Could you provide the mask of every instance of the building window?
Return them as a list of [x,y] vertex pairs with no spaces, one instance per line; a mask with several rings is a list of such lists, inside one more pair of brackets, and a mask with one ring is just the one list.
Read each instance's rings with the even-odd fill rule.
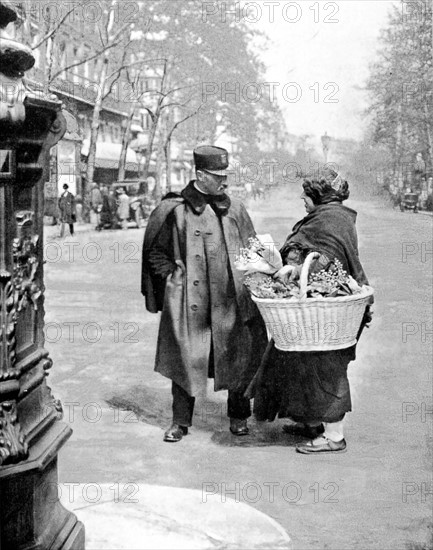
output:
[[[63,41],[59,43],[59,66],[64,68],[65,66],[66,68],[66,43],[67,42]],[[61,79],[66,79],[66,72],[64,69],[60,75]]]
[[[81,79],[79,75],[79,66],[73,66],[72,69],[73,75],[73,79],[74,83],[80,83]],[[74,46],[72,52],[73,52],[73,56],[72,63],[76,63],[79,59],[78,58],[78,48]]]
[[[83,65],[83,74],[84,78],[88,80],[89,78],[90,70],[89,61],[86,60],[84,64]],[[88,49],[86,49],[84,54],[87,60],[88,56],[89,58],[90,53]]]
[[101,122],[100,127],[100,133],[102,140],[103,141],[105,142],[106,141],[106,137],[107,131],[106,124],[105,122]]
[[141,125],[144,130],[149,130],[150,126],[150,115],[146,112],[141,114]]
[[113,123],[108,123],[107,141],[112,142],[114,142],[114,138]]

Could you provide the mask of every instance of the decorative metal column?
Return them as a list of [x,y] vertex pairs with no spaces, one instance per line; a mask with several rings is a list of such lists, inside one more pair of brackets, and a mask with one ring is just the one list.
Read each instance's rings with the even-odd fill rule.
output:
[[62,414],[61,403],[54,398],[45,380],[53,363],[44,347],[43,213],[44,185],[49,164],[49,151],[64,135],[66,126],[59,101],[36,96],[28,92],[22,84],[23,73],[34,65],[34,59],[31,50],[9,38],[4,32],[7,25],[16,19],[16,13],[8,2],[0,2],[0,140],[0,548],[10,550],[31,550],[84,549],[84,528],[74,515],[63,507],[58,500],[57,479],[57,454],[71,434],[71,429],[60,421]]

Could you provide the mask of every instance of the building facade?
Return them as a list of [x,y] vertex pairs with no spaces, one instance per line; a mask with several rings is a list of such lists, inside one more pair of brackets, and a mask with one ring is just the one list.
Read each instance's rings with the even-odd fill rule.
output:
[[[100,22],[74,20],[73,13],[63,21],[58,12],[52,14],[49,20],[46,4],[32,1],[15,1],[14,5],[19,17],[15,30],[16,39],[24,41],[33,48],[36,61],[34,68],[26,74],[26,85],[34,91],[49,92],[61,100],[68,126],[65,136],[51,152],[51,164],[50,177],[46,184],[46,214],[56,218],[57,199],[64,183],[68,184],[72,193],[82,197],[88,193],[85,183],[85,169],[95,103],[101,91],[98,80],[100,67],[100,56],[95,55],[102,50],[98,37],[97,27]],[[103,101],[99,116],[99,126],[95,164],[94,182],[107,184],[117,180],[123,135],[132,104],[128,99],[128,83],[121,77],[113,85],[110,92]],[[139,177],[139,166],[134,151],[127,150],[125,178],[135,178]],[[148,126],[146,116],[137,111],[133,121],[141,133],[145,134],[143,126]],[[56,26],[56,31],[51,39],[42,40]]]

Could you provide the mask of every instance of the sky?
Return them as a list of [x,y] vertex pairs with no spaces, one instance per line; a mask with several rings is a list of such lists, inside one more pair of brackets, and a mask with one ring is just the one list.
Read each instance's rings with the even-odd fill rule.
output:
[[260,19],[254,25],[270,37],[268,50],[262,52],[262,57],[267,67],[267,80],[281,84],[274,87],[275,94],[284,114],[288,131],[296,135],[309,134],[317,137],[326,132],[332,137],[361,139],[365,125],[364,109],[367,105],[367,95],[364,89],[369,72],[368,67],[375,57],[380,29],[387,26],[387,13],[395,3],[391,0],[341,0],[337,2],[301,0],[294,2],[284,1],[274,2],[274,21],[271,15],[271,7],[262,1],[253,3],[251,17],[257,19],[261,9]]

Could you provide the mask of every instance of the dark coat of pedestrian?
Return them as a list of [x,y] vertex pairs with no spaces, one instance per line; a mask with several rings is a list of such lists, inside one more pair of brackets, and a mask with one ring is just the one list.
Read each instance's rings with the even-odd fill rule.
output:
[[60,225],[60,237],[63,238],[65,230],[65,225],[68,224],[71,235],[74,235],[74,224],[76,221],[76,215],[75,198],[73,194],[68,191],[69,186],[65,183],[63,186],[63,192],[60,196],[58,200],[58,204],[60,215],[59,219]]
[[[246,419],[250,414],[250,404],[242,395],[256,372],[267,341],[264,324],[256,307],[242,283],[242,274],[234,268],[235,257],[255,234],[252,223],[243,204],[225,195],[225,169],[228,163],[226,150],[214,147],[202,146],[194,151],[198,180],[190,182],[180,195],[168,194],[150,216],[146,232],[143,251],[143,270],[142,291],[146,299],[147,309],[152,312],[162,311],[157,347],[155,370],[173,381],[174,411],[173,420],[175,428],[166,437],[166,441],[179,440],[179,427],[186,428],[191,425],[192,410],[187,414],[176,413],[177,396],[181,393],[187,402],[205,391],[208,376],[214,378],[215,391],[229,389],[229,412],[232,434],[241,435],[247,434]],[[205,193],[213,186],[214,193]],[[225,160],[218,163],[215,158]]]
[[58,200],[58,204],[60,215],[60,221],[64,223],[70,224],[75,223],[76,219],[75,204],[75,198],[73,194],[69,192],[67,184],[63,186],[64,191],[60,196]]
[[118,202],[117,215],[121,222],[122,229],[125,230],[128,228],[128,219],[130,215],[130,203],[129,198],[124,189],[120,188],[118,191]]
[[110,229],[114,228],[116,221],[116,211],[117,207],[116,202],[114,196],[110,200],[109,190],[105,187],[101,188],[102,200],[102,204],[100,208],[100,221],[99,225],[96,229],[100,230],[105,228]]
[[98,185],[98,184],[95,183],[92,188],[91,191],[91,206],[94,211],[95,212],[99,212],[101,206],[103,202],[103,198],[102,193]]

